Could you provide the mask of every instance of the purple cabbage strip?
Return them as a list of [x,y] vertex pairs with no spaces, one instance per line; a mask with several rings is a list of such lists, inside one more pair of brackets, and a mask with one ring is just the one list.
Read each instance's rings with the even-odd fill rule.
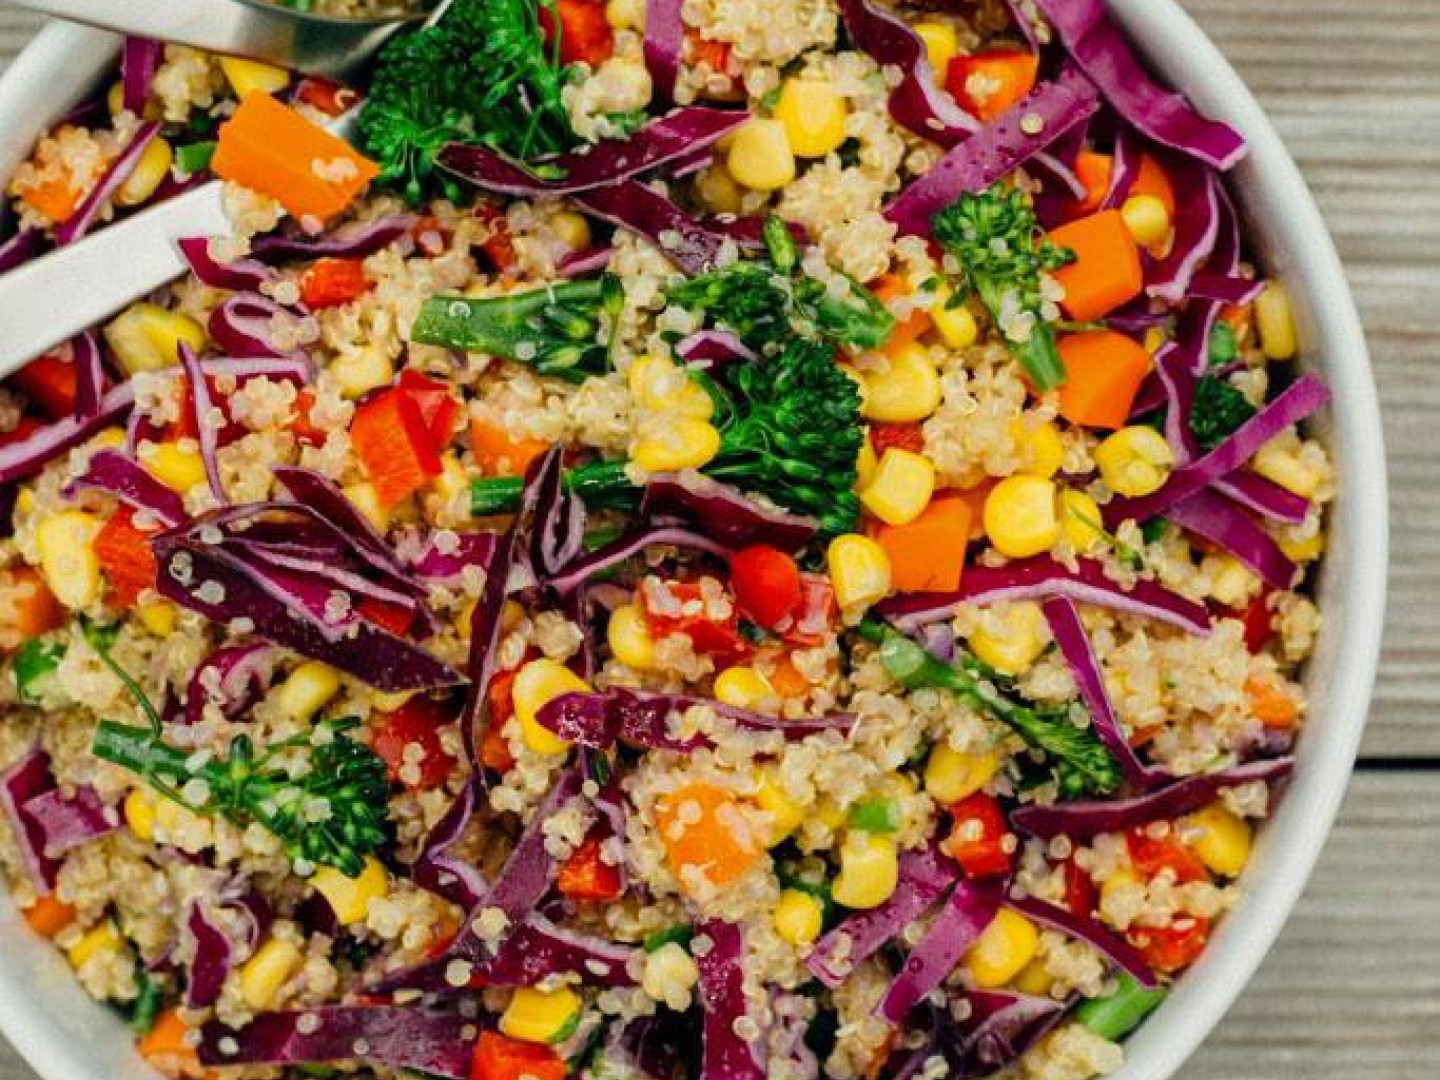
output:
[[275,270],[255,259],[245,259],[229,263],[219,263],[210,252],[211,238],[197,236],[177,239],[177,245],[195,277],[202,283],[208,286],[242,292],[256,292],[262,284],[275,279]]
[[647,520],[673,514],[693,521],[702,533],[728,548],[737,550],[750,545],[765,543],[792,554],[813,540],[820,528],[816,519],[763,506],[734,487],[700,474],[653,474],[647,483],[640,510],[640,518]]
[[203,1009],[215,1004],[219,999],[234,960],[235,947],[229,936],[210,918],[200,900],[193,900],[189,906],[182,932],[190,941],[190,957],[186,966],[186,988],[183,1005],[190,1009]]
[[250,245],[252,258],[271,265],[289,259],[317,259],[322,257],[361,258],[371,255],[409,234],[414,224],[414,216],[406,214],[392,214],[369,222],[357,223],[341,229],[327,231],[317,236],[283,233],[260,236],[253,239]]
[[448,539],[442,547],[435,533],[424,537],[412,536],[396,546],[403,564],[417,575],[431,582],[455,586],[462,581],[466,570],[473,566],[483,570],[489,565],[500,541],[499,535],[491,532],[453,532],[453,545]]
[[993,1075],[1016,1061],[1066,1014],[1067,1004],[1048,997],[1034,996],[1007,990],[977,991],[964,994],[971,1012],[962,1024],[946,1026],[944,1051],[951,1067],[950,1080],[979,1080]]
[[605,987],[630,987],[636,982],[631,970],[638,950],[633,947],[612,942],[559,925],[537,912],[530,912],[491,959],[478,961],[472,969],[474,977],[486,985],[507,987],[532,986],[550,976],[561,974],[576,974],[587,985]]
[[1148,76],[1125,39],[1106,12],[1103,0],[1035,0],[1037,6],[1056,30],[1072,61],[1098,88],[1120,116],[1152,140],[1196,158],[1214,168],[1225,170],[1238,163],[1246,152],[1243,138],[1227,125],[1207,119],[1195,111],[1182,95],[1162,89]]
[[0,244],[0,273],[6,272],[26,263],[40,254],[43,246],[44,235],[40,229],[26,227],[21,229],[14,235]]
[[212,311],[207,322],[208,335],[220,349],[235,356],[284,358],[298,356],[299,350],[286,351],[279,349],[273,342],[271,335],[272,321],[278,317],[296,318],[295,313],[272,299],[257,293],[246,292],[233,294]]
[[63,247],[82,238],[94,222],[102,207],[130,177],[147,146],[159,133],[160,123],[148,122],[139,126],[128,145],[118,154],[105,173],[68,218],[57,226],[55,233],[56,247]]
[[261,642],[220,647],[215,650],[195,669],[187,686],[184,698],[184,723],[191,724],[201,722],[206,704],[215,705],[228,720],[241,713],[270,686],[275,659],[268,645]]
[[1280,590],[1288,590],[1295,585],[1297,567],[1285,554],[1273,537],[1234,502],[1214,490],[1199,490],[1166,510],[1166,518],[1184,530],[1227,551],[1271,586]]
[[1181,303],[1189,293],[1191,283],[1197,271],[1212,255],[1220,229],[1219,179],[1211,170],[1199,162],[1181,157],[1171,157],[1163,164],[1174,188],[1177,216],[1171,250],[1148,270],[1145,294],[1176,304]]
[[995,917],[1004,896],[1005,880],[1001,878],[962,881],[956,885],[919,942],[913,948],[876,1008],[876,1014],[895,1026],[902,1024],[907,1014],[949,975],[963,955]]
[[1105,744],[1127,781],[1138,788],[1145,789],[1164,779],[1164,775],[1145,765],[1129,744],[1109,700],[1100,666],[1073,601],[1065,597],[1057,596],[1045,599],[1042,608],[1058,647],[1068,664],[1082,700],[1090,714],[1093,729]]
[[1168,341],[1153,356],[1155,375],[1162,389],[1166,406],[1164,433],[1178,464],[1188,463],[1196,456],[1197,447],[1190,424],[1197,381],[1187,350],[1177,341]]
[[99,410],[91,417],[72,415],[39,428],[26,438],[0,446],[0,484],[28,477],[38,471],[53,458],[84,441],[133,408],[133,384],[127,380],[106,393],[101,401]]
[[1035,897],[1012,898],[1005,901],[1006,905],[1034,921],[1089,945],[1107,957],[1113,964],[1131,975],[1146,989],[1159,985],[1155,975],[1139,951],[1093,918],[1076,914],[1067,909]]
[[875,614],[894,623],[901,630],[908,632],[925,623],[949,618],[960,605],[1063,596],[1081,602],[1154,618],[1200,636],[1208,634],[1210,625],[1208,609],[1144,578],[1128,588],[1106,577],[1103,565],[1092,559],[1078,558],[1074,571],[1046,556],[1038,556],[997,567],[976,566],[967,569],[960,589],[952,593],[920,594],[891,598],[876,606]]
[[1144,521],[1164,513],[1177,503],[1242,467],[1267,442],[1290,426],[1303,420],[1330,400],[1330,390],[1316,374],[1306,373],[1270,401],[1254,416],[1203,457],[1174,471],[1159,490],[1147,496],[1114,499],[1103,508],[1107,527],[1113,529],[1126,520]]
[[1266,518],[1286,524],[1301,524],[1307,517],[1310,505],[1309,500],[1248,469],[1241,469],[1213,482],[1212,490]]
[[541,584],[561,571],[583,551],[587,512],[583,501],[568,489],[563,471],[558,467],[543,471],[537,478],[529,531],[529,560],[531,568]]
[[900,855],[897,888],[886,901],[874,909],[854,913],[818,940],[805,962],[807,969],[823,984],[833,989],[844,983],[855,967],[902,933],[928,910],[959,875],[958,867],[944,859],[935,847],[906,850]]
[[1202,270],[1195,273],[1190,282],[1188,292],[1190,297],[1236,305],[1247,305],[1256,300],[1265,287],[1264,281],[1232,274]]
[[703,1012],[703,1052],[700,1080],[764,1080],[767,1074],[763,1063],[757,1059],[756,1048],[760,1041],[742,1039],[735,1031],[736,1022],[748,1015],[742,964],[744,945],[741,927],[714,918],[696,926],[697,937],[709,938],[712,947],[695,955],[700,974],[700,995]]
[[448,810],[426,836],[419,854],[410,867],[410,876],[416,884],[447,899],[468,911],[480,905],[489,887],[477,868],[470,861],[449,853],[449,849],[461,838],[473,817],[479,794],[474,784],[466,784]]
[[682,0],[646,0],[643,46],[644,63],[651,76],[654,100],[662,103],[672,101],[684,45],[684,24],[682,18]]
[[93,416],[100,410],[104,392],[104,373],[100,346],[93,330],[87,329],[69,342],[69,349],[76,376],[76,413],[83,417]]
[[659,545],[671,545],[712,555],[724,559],[731,553],[725,546],[698,533],[676,526],[640,527],[594,551],[573,560],[562,572],[551,577],[547,586],[561,596],[579,588],[595,576],[627,560],[648,547]]
[[54,788],[49,755],[37,744],[0,776],[0,808],[4,813],[21,860],[21,868],[35,889],[42,894],[51,892],[55,885],[59,867],[58,862],[45,854],[45,834],[43,828],[24,808],[33,800]]
[[1134,129],[1122,124],[1116,130],[1112,151],[1112,161],[1109,187],[1099,209],[1118,209],[1122,206],[1139,175],[1143,155],[1141,141]]
[[41,851],[46,858],[59,859],[75,848],[117,830],[120,824],[118,814],[104,803],[93,787],[81,786],[70,796],[64,796],[57,787],[41,793],[23,804],[22,812],[33,823],[42,843]]
[[319,1064],[352,1060],[378,1063],[399,1070],[413,1069],[451,1080],[468,1080],[479,1025],[473,1011],[458,1007],[438,1009],[409,1005],[338,1005],[286,1012],[263,1013],[242,1029],[234,1030],[215,1020],[205,1024],[198,1050],[200,1061],[206,1066]]
[[611,140],[584,147],[546,161],[545,165],[565,178],[553,180],[540,178],[490,148],[474,144],[451,143],[441,150],[436,160],[441,167],[484,191],[511,196],[573,195],[599,188],[610,188],[694,154],[711,145],[746,121],[747,112],[699,106],[681,108],[653,121],[624,140]]
[[675,353],[682,361],[706,369],[723,367],[734,362],[755,362],[759,357],[734,334],[728,331],[710,329],[695,332],[681,339],[674,347]]
[[121,61],[122,89],[122,103],[124,108],[139,117],[143,112],[162,56],[162,46],[159,41],[134,35],[127,35],[124,41]]
[[148,515],[161,525],[174,527],[187,519],[183,501],[179,495],[156,479],[130,456],[117,449],[100,449],[90,456],[84,473],[68,481],[62,490],[64,498],[72,499],[82,490],[98,490],[110,494],[136,510]]
[[219,504],[225,505],[229,500],[221,480],[217,456],[218,448],[217,426],[212,415],[216,409],[212,401],[207,380],[199,364],[199,358],[188,343],[181,342],[178,348],[180,364],[190,388],[190,404],[202,459],[210,490]]
[[933,216],[963,193],[974,193],[987,189],[1096,111],[1099,103],[1089,85],[1080,79],[1044,83],[989,124],[949,151],[931,170],[913,182],[885,209],[885,217],[896,225],[901,235],[929,236]]
[[614,252],[612,247],[586,249],[572,252],[563,257],[556,266],[557,273],[566,278],[583,278],[604,270],[609,264]]
[[275,466],[273,472],[275,477],[301,506],[349,542],[351,550],[364,562],[390,580],[397,589],[422,598],[425,594],[424,588],[413,582],[393,550],[346,496],[334,481],[314,470],[297,466]]
[[1289,775],[1295,762],[1291,756],[1251,762],[1210,773],[1189,776],[1130,799],[1116,800],[1072,801],[1046,806],[1031,804],[1013,810],[1009,819],[1017,831],[1043,840],[1063,835],[1075,840],[1084,840],[1102,833],[1120,831],[1162,819],[1172,819],[1197,810],[1211,802],[1223,789],[1253,782],[1273,783]]
[[693,217],[666,197],[633,178],[609,187],[592,189],[574,197],[582,208],[615,226],[628,229],[651,242],[674,263],[688,274],[697,275],[715,266],[723,249],[732,244],[744,249],[760,247],[759,223],[750,219],[741,219],[731,222]]

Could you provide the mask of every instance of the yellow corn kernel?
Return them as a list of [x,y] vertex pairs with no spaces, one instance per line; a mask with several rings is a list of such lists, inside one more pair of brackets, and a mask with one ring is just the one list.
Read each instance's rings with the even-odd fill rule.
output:
[[1133,425],[1118,430],[1103,440],[1096,448],[1093,455],[1102,479],[1112,492],[1125,497],[1140,497],[1153,493],[1165,484],[1175,463],[1173,451],[1162,434],[1149,426]]
[[538,723],[537,714],[546,703],[564,694],[576,692],[588,692],[592,689],[586,682],[559,662],[548,658],[538,658],[527,663],[519,669],[512,687],[512,700],[525,744],[533,752],[541,754],[561,754],[571,745]]
[[777,934],[785,941],[796,946],[810,945],[818,938],[823,925],[824,908],[819,899],[807,892],[792,888],[783,890],[776,904],[773,919]]
[[1237,877],[1248,862],[1253,834],[1250,825],[1219,802],[1215,802],[1190,815],[1185,821],[1185,831],[1199,834],[1188,843],[1212,873],[1226,877]]
[[363,870],[352,879],[333,866],[321,866],[310,879],[312,887],[325,898],[339,923],[346,927],[366,922],[370,901],[386,899],[390,892],[390,877],[384,866],[375,857],[367,856]]
[[33,488],[28,485],[21,485],[17,493],[14,513],[19,516],[28,516],[34,513],[35,506],[35,496]]
[[178,363],[178,348],[182,341],[198,352],[205,346],[206,333],[199,323],[177,312],[172,312],[150,302],[142,301],[132,305],[103,328],[103,334],[115,355],[117,361],[128,375],[172,367]]
[[1135,871],[1126,865],[1114,870],[1104,877],[1099,890],[1098,911],[1105,915],[1108,921],[1115,922],[1114,914],[1121,911],[1131,911],[1136,903],[1144,900],[1145,885]]
[[303,956],[298,946],[289,941],[272,938],[262,944],[242,967],[239,974],[239,987],[242,998],[251,1009],[260,1011],[270,1007],[282,987],[303,965]]
[[499,1029],[508,1037],[531,1042],[548,1044],[561,1041],[572,1031],[583,1007],[582,1000],[574,990],[566,986],[551,990],[541,990],[531,987],[516,988],[509,1004],[499,1019]]
[[1108,538],[1103,526],[1103,517],[1098,505],[1090,495],[1079,489],[1066,487],[1061,489],[1058,502],[1062,533],[1077,553],[1086,553],[1104,544]]
[[1011,604],[1003,617],[1004,630],[993,632],[983,627],[977,629],[968,638],[969,647],[979,660],[1002,674],[1018,675],[1026,671],[1046,647],[1046,637],[1043,631],[1045,620],[1043,612],[1038,603],[1024,601]]
[[1145,248],[1152,248],[1164,243],[1170,233],[1172,225],[1169,213],[1163,201],[1154,195],[1140,194],[1131,196],[1124,201],[1120,210],[1123,221],[1138,246]]
[[689,378],[685,371],[666,358],[647,354],[635,359],[627,372],[627,383],[635,399],[645,408],[670,415],[705,421],[710,421],[714,411],[713,399],[700,385]]
[[935,301],[928,310],[931,320],[944,343],[950,348],[958,350],[968,348],[978,340],[979,334],[978,323],[966,304],[962,303],[951,306],[952,290],[947,286],[941,286]]
[[937,82],[944,84],[949,62],[959,51],[959,42],[957,33],[950,24],[936,21],[923,21],[915,24],[912,28],[925,47],[927,58],[934,72]]
[[310,719],[339,692],[341,684],[339,672],[330,666],[318,661],[306,661],[295,668],[277,690],[277,706],[287,717],[302,722]]
[[[106,96],[107,110],[112,117],[118,116],[121,112],[126,111],[124,105],[124,91],[123,82],[117,80],[109,89]],[[158,100],[151,94],[147,99],[141,111],[141,118],[148,121],[161,120],[161,111]]]
[[250,59],[222,55],[218,60],[223,73],[238,98],[242,98],[250,92],[257,91],[268,94],[277,93],[288,86],[290,79],[289,73],[283,68]]
[[371,690],[370,701],[373,712],[382,713],[388,713],[400,709],[419,692],[415,690],[407,690],[385,691]]
[[608,0],[605,6],[606,22],[615,30],[643,30],[645,23],[646,5],[645,0]]
[[891,591],[892,571],[888,555],[874,540],[860,534],[844,534],[831,541],[827,549],[827,567],[840,607],[850,609],[867,608],[882,599]]
[[735,181],[751,190],[765,192],[778,190],[791,182],[797,173],[794,154],[789,144],[785,126],[779,120],[763,117],[752,117],[734,133],[727,155],[728,171]]
[[1278,282],[1271,281],[1255,301],[1254,312],[1261,349],[1268,360],[1281,361],[1292,359],[1298,351],[1297,335],[1291,305],[1287,292]]
[[88,961],[102,954],[119,952],[126,943],[112,920],[107,918],[87,932],[65,951],[72,967],[79,969]]
[[1297,452],[1292,440],[1282,436],[1265,443],[1251,460],[1251,468],[1260,475],[1302,498],[1309,499],[1313,498],[1321,483],[1321,473],[1305,462]]
[[1202,571],[1208,574],[1210,581],[1210,595],[1221,604],[1233,608],[1243,609],[1261,586],[1260,579],[1248,568],[1232,555],[1222,553],[1206,556],[1202,563]]
[[860,501],[873,516],[890,525],[904,525],[918,518],[928,505],[935,489],[936,475],[934,465],[924,456],[907,450],[893,447],[886,449],[869,481],[859,492]]
[[754,667],[747,665],[736,665],[721,672],[714,678],[713,693],[715,698],[725,704],[744,709],[756,710],[775,700],[776,692],[767,678]]
[[147,471],[176,493],[183,495],[196,486],[207,482],[204,460],[197,446],[187,439],[187,444],[183,446],[177,441],[142,445],[138,456]]
[[832,898],[838,903],[849,908],[862,910],[877,907],[892,895],[898,883],[898,850],[893,838],[852,829],[847,834],[839,852],[840,869],[833,883]]
[[1008,907],[1002,907],[964,956],[962,962],[976,986],[983,989],[994,989],[1005,985],[1018,975],[1035,957],[1039,943],[1039,931],[1031,921]]
[[1018,474],[1000,480],[986,498],[982,516],[986,533],[994,547],[1003,554],[1012,558],[1022,558],[1048,551],[1060,537],[1061,527],[1057,511],[1058,489],[1053,481],[1043,477]]
[[879,356],[879,365],[864,374],[865,389],[862,395],[862,414],[866,419],[890,422],[923,421],[935,412],[941,401],[941,385],[939,375],[924,346],[912,342]]
[[149,788],[136,787],[127,794],[123,804],[124,817],[130,832],[142,841],[149,842],[154,839],[157,816],[157,797]]
[[999,757],[992,751],[966,753],[955,750],[946,742],[935,744],[928,758],[924,777],[925,791],[940,805],[953,805],[984,787],[999,769]]
[[1059,430],[1054,423],[1047,421],[1036,422],[1021,416],[1012,423],[1012,434],[1023,464],[1020,471],[1027,474],[1046,478],[1053,477],[1059,470],[1063,462],[1064,450]]
[[862,440],[857,454],[856,469],[857,473],[856,486],[857,491],[861,490],[869,484],[878,466],[878,460],[868,435]]
[[694,186],[696,195],[704,206],[716,213],[739,213],[742,208],[743,190],[723,164],[716,162],[698,174]]
[[1012,981],[1013,987],[1019,992],[1039,997],[1048,995],[1054,981],[1050,975],[1043,960],[1037,957],[1028,963]]
[[343,491],[347,498],[361,515],[378,533],[385,534],[389,525],[389,511],[381,502],[378,490],[370,481],[361,481],[344,486]]
[[667,417],[662,425],[652,425],[647,433],[636,441],[631,452],[632,461],[642,469],[650,473],[675,471],[688,468],[700,468],[711,460],[718,452],[720,445],[719,431],[708,421],[681,416],[674,418]]
[[171,603],[162,599],[138,605],[137,614],[142,625],[154,636],[164,638],[173,633],[177,623],[177,608]]
[[433,490],[444,506],[453,506],[463,497],[468,499],[470,480],[458,456],[453,452],[448,451],[441,455],[441,473],[433,482]]
[[376,389],[389,385],[393,380],[395,373],[393,361],[387,352],[377,347],[361,347],[340,356],[329,365],[328,372],[332,376],[341,395],[348,399],[356,399]]
[[550,221],[551,230],[559,241],[572,251],[579,251],[589,247],[591,240],[591,230],[587,219],[581,214],[568,210],[562,210],[553,215]]
[[757,771],[753,801],[758,808],[770,817],[770,827],[767,847],[773,847],[783,842],[797,830],[805,819],[806,808],[790,796],[777,778],[773,765]]
[[1293,538],[1286,529],[1277,538],[1277,543],[1286,557],[1297,563],[1306,563],[1316,561],[1325,551],[1325,533],[1318,531],[1301,539]]
[[1143,340],[1143,347],[1152,357],[1164,345],[1169,341],[1169,337],[1165,331],[1158,327],[1152,327],[1146,330]]
[[150,198],[169,174],[173,158],[173,152],[168,142],[157,135],[146,145],[130,175],[121,186],[114,197],[117,205],[129,207],[138,205]]
[[829,80],[810,77],[792,77],[785,81],[774,109],[774,116],[782,123],[793,155],[804,158],[820,158],[839,148],[846,138],[845,123],[849,110],[845,99]]
[[847,823],[849,813],[834,800],[827,796],[818,801],[811,812],[811,819],[831,832],[837,832]]
[[643,613],[637,604],[631,603],[616,607],[611,613],[607,625],[607,641],[615,659],[635,670],[649,670],[655,666],[655,644]]
[[39,568],[54,595],[66,607],[77,610],[87,607],[99,597],[101,589],[100,565],[92,544],[102,525],[98,518],[87,512],[72,510],[55,513],[41,521],[36,532],[36,542],[40,559]]

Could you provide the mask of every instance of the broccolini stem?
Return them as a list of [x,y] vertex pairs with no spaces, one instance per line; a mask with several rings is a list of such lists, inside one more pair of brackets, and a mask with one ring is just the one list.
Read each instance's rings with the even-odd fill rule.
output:
[[[621,461],[598,461],[569,470],[565,477],[567,490],[579,496],[590,510],[609,509],[633,509],[638,503],[640,491],[629,479]],[[479,517],[510,513],[518,509],[524,482],[522,477],[483,477],[471,483],[471,513]]]
[[1112,993],[1104,997],[1084,1000],[1076,1010],[1074,1019],[1097,1035],[1112,1042],[1117,1041],[1138,1026],[1143,1019],[1160,1004],[1167,994],[1165,988],[1145,989],[1129,973],[1119,973],[1119,987]]

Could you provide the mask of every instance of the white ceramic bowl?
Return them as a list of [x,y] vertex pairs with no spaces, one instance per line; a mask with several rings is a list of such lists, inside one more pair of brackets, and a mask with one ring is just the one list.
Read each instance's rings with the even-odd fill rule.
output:
[[[1225,920],[1205,956],[1181,981],[1167,1001],[1127,1044],[1127,1063],[1115,1080],[1164,1080],[1173,1074],[1216,1024],[1258,967],[1300,895],[1341,801],[1366,718],[1381,636],[1387,565],[1387,504],[1381,424],[1367,351],[1355,309],[1330,238],[1300,174],[1254,99],[1222,56],[1173,0],[1111,0],[1111,7],[1151,63],[1205,112],[1233,124],[1249,141],[1249,157],[1233,176],[1251,244],[1268,270],[1284,279],[1294,302],[1307,366],[1323,374],[1335,392],[1335,404],[1318,422],[1338,457],[1341,495],[1332,509],[1330,546],[1318,584],[1325,621],[1308,679],[1311,706],[1293,779],[1278,812],[1264,829],[1243,881],[1244,899]],[[55,950],[31,936],[6,899],[0,896],[0,1028],[45,1080],[125,1080],[154,1076],[134,1055],[129,1038],[113,1015],[84,996]],[[117,55],[117,39],[96,31],[55,24],[43,32],[0,80],[0,177],[7,176],[38,135],[98,83]]]

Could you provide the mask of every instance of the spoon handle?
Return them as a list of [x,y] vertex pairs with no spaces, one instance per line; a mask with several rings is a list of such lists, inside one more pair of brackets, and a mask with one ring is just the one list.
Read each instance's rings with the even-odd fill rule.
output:
[[301,15],[277,5],[231,0],[12,0],[17,6],[99,28],[230,55],[250,57],[308,74],[342,78],[358,70],[407,20],[348,19]]

